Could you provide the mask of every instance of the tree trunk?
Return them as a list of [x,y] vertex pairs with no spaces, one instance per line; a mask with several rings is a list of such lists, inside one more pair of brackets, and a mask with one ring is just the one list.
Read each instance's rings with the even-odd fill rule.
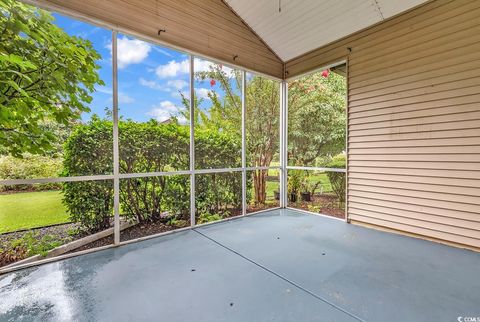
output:
[[255,204],[265,204],[266,198],[266,184],[267,170],[259,170],[254,172],[254,186]]

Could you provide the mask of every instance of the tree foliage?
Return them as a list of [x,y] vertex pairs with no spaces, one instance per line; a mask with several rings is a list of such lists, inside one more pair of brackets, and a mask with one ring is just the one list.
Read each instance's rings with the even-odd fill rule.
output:
[[[319,73],[314,73],[289,83],[288,148],[290,165],[314,165],[328,161],[335,155],[342,152],[345,147],[345,132],[346,82],[344,77],[330,72],[326,77]],[[270,166],[275,157],[279,154],[280,91],[278,82],[255,75],[248,78],[246,86],[246,144],[247,166],[261,167]],[[196,129],[205,129],[212,132],[229,133],[232,139],[241,140],[241,116],[242,112],[241,101],[241,73],[234,70],[229,72],[220,64],[212,64],[209,70],[196,73],[195,77],[201,81],[210,79],[221,85],[219,91],[212,90],[209,94],[211,104],[206,110],[199,107],[204,101],[195,96]],[[266,198],[266,181],[267,171],[255,171],[253,174],[254,200],[258,205],[264,203]],[[240,159],[235,163],[219,162],[210,157],[207,161],[216,164],[210,167],[240,166]]]
[[69,35],[53,23],[54,17],[47,12],[14,0],[2,0],[0,4],[0,24],[1,28],[0,39],[0,144],[3,148],[2,152],[21,157],[22,153],[43,154],[49,152],[54,146],[57,138],[48,125],[51,121],[66,126],[79,119],[82,112],[90,111],[88,105],[92,100],[90,94],[96,84],[104,85],[97,72],[100,67],[95,63],[100,57],[88,40]]
[[320,73],[315,73],[289,83],[288,144],[288,157],[290,165],[315,166],[317,158],[332,157],[340,153],[345,149],[345,135],[346,117],[345,112],[346,82],[344,77],[331,72],[326,78]]
[[[0,155],[0,180],[7,180],[44,178],[53,177],[57,177],[62,172],[62,160],[59,158],[53,158],[49,156],[32,155],[25,153],[22,158],[18,158],[8,155]],[[0,191],[16,191],[33,190],[37,191],[42,190],[60,189],[60,184],[56,183],[40,183],[42,184],[31,185],[27,184],[13,185],[0,185]]]
[[[345,202],[346,194],[346,174],[342,172],[336,172],[328,171],[327,175],[331,184],[333,192],[337,197],[339,202],[342,204]],[[327,165],[327,167],[331,168],[344,169],[346,166],[346,157],[343,153],[334,157]]]

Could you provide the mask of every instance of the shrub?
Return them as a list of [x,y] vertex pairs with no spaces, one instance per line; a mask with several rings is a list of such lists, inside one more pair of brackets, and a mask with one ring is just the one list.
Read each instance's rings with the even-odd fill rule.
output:
[[[176,123],[160,123],[154,120],[143,123],[139,123],[129,120],[120,120],[119,125],[119,165],[122,173],[142,173],[189,169],[189,128]],[[175,175],[154,177],[125,179],[121,180],[120,198],[122,215],[126,218],[140,222],[161,220],[165,223],[189,219],[190,201],[190,180],[188,175]],[[77,127],[65,144],[64,175],[69,176],[112,173],[112,122],[94,118],[88,123]],[[63,184],[64,200],[72,221],[79,222],[86,229],[92,232],[109,228],[113,211],[113,185],[111,181],[96,181],[94,182],[71,182]],[[225,174],[199,175],[196,180],[197,198],[196,206],[198,214],[223,212],[232,207],[241,206],[241,177],[231,173]],[[215,167],[220,164],[236,164],[239,160],[236,152],[241,147],[240,142],[224,134],[203,130],[197,130],[195,139],[197,167]]]
[[[102,120],[95,117],[87,124],[78,125],[66,142],[64,148],[63,176],[77,176],[86,175],[109,174],[113,173],[113,147],[112,130],[113,126],[112,121]],[[71,220],[80,223],[84,229],[92,232],[104,229],[110,227],[110,219],[113,213],[113,183],[110,181],[83,181],[81,182],[69,182],[63,183],[62,189],[64,194],[63,201],[66,206]]]
[[[120,172],[125,173],[135,173],[158,172],[189,169],[189,131],[188,127],[173,123],[160,123],[154,120],[142,124],[128,120],[119,122],[120,162]],[[165,176],[130,179],[125,180],[121,183],[120,198],[122,205],[122,212],[125,217],[140,222],[163,219],[168,222],[174,215],[177,220],[189,220],[189,210],[190,180],[189,176],[182,176]],[[168,216],[163,215],[168,208]]]
[[205,213],[200,214],[198,218],[198,224],[209,223],[207,222],[217,221],[223,219],[223,217],[222,215],[217,213],[215,214],[211,214],[207,212],[203,212]]
[[67,182],[63,184],[63,201],[66,206],[71,221],[80,223],[82,228],[90,232],[96,232],[110,227],[111,218],[113,214],[113,181],[82,181],[80,182]]
[[[213,220],[217,220],[215,216],[230,216],[232,211],[236,209],[241,209],[242,203],[242,182],[240,172],[231,172],[229,173],[221,173],[205,174],[196,176],[196,212],[201,217],[200,222],[205,222]],[[195,147],[196,169],[234,167],[241,164],[240,154],[241,148],[241,142],[239,138],[225,133],[220,133],[207,128],[205,129],[196,129],[195,134]],[[248,177],[247,190],[250,186],[251,178]]]
[[241,209],[242,205],[242,181],[240,173],[236,172],[224,173],[204,174],[196,176],[196,210],[199,217],[204,216],[206,218],[211,217],[211,215],[220,215],[224,217],[227,217],[231,216],[233,211]]
[[[327,172],[327,175],[330,181],[332,189],[335,194],[338,198],[340,203],[342,204],[345,202],[346,184],[346,180],[345,173],[341,172]],[[346,166],[346,158],[344,154],[341,154],[334,157],[331,162],[327,164],[327,167],[332,168],[339,168],[344,169]]]
[[288,173],[288,179],[287,183],[289,196],[290,198],[290,194],[297,196],[300,192],[302,185],[303,182],[306,178],[306,174],[304,170],[290,170]]
[[[19,158],[11,156],[0,156],[0,180],[17,179],[26,179],[41,178],[56,177],[60,174],[62,165],[62,160],[59,158],[38,155],[24,154],[22,158]],[[28,185],[24,184],[20,185],[10,185],[0,186],[0,191],[8,191],[45,190],[60,189],[60,184],[56,183],[42,183],[44,184]]]

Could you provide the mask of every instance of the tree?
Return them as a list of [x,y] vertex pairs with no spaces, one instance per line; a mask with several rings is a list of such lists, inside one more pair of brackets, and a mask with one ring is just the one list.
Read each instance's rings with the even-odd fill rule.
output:
[[36,154],[45,154],[54,148],[57,138],[49,125],[52,122],[67,126],[79,119],[82,112],[88,112],[92,98],[89,94],[93,92],[96,84],[103,85],[103,81],[99,78],[98,71],[99,67],[96,63],[101,57],[94,49],[90,41],[69,35],[53,23],[54,17],[47,12],[14,0],[2,0],[0,4],[0,24],[1,28],[0,39],[0,144],[3,148],[2,152],[20,156],[25,152]]
[[316,160],[321,157],[331,157],[340,153],[345,149],[345,135],[346,117],[345,112],[346,82],[344,77],[330,72],[326,77],[319,73],[314,73],[289,83],[288,144],[288,159],[290,165],[313,165]]
[[[326,77],[319,72],[294,81],[289,84],[289,160],[291,164],[298,165],[310,164],[320,157],[330,157],[343,151],[345,139],[345,107],[346,83],[344,77],[330,72]],[[246,129],[247,139],[246,144],[247,166],[258,167],[270,166],[275,154],[279,153],[279,133],[280,98],[279,83],[257,75],[248,79],[246,89],[246,112],[247,116]],[[194,100],[196,129],[207,129],[214,132],[229,133],[232,138],[239,140],[241,136],[241,93],[236,89],[241,88],[241,73],[233,70],[230,74],[219,64],[212,64],[209,70],[196,73],[195,77],[201,81],[211,79],[211,84],[220,84],[221,95],[213,90],[209,94],[211,105],[206,113],[200,106],[203,100],[195,96]],[[264,204],[266,199],[266,188],[267,170],[253,171],[254,203]],[[183,102],[185,107],[184,116],[189,119],[188,107],[190,102],[183,96]],[[233,163],[228,166],[239,166]]]
[[[280,109],[279,86],[275,81],[258,76],[253,76],[248,79],[246,90],[246,112],[247,116],[246,127],[246,138],[247,166],[264,167],[270,165],[279,148],[279,113]],[[219,82],[223,96],[213,90],[209,95],[212,104],[207,113],[198,108],[201,102],[196,98],[195,102],[196,110],[200,114],[197,121],[199,126],[214,131],[229,133],[233,139],[239,140],[241,136],[241,121],[242,111],[240,87],[242,79],[239,71],[233,69],[230,73],[219,64],[210,65],[210,70],[196,73],[197,79],[202,80],[212,79],[213,84]],[[266,170],[253,171],[254,203],[263,204],[266,198]],[[239,166],[239,164],[231,164],[228,166]]]
[[[246,91],[246,111],[247,119],[246,124],[247,166],[258,167],[270,166],[273,160],[275,155],[279,153],[279,140],[280,100],[280,92],[279,83],[263,77],[254,76],[247,82]],[[266,198],[266,187],[268,170],[257,170],[252,172],[254,192],[254,202],[257,204],[265,204]]]

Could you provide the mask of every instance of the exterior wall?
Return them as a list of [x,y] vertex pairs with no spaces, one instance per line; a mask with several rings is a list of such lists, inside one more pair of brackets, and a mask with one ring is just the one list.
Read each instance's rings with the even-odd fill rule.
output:
[[[284,64],[244,22],[224,3],[220,0],[68,0],[23,0],[28,3],[60,12],[69,13],[112,27],[139,37],[197,54],[277,78],[282,78]],[[166,31],[159,34],[160,28]]]
[[355,223],[366,224],[475,248],[480,246],[480,0],[436,0],[380,24],[290,61],[285,66],[290,77],[348,58],[349,103],[348,146],[348,218]]

